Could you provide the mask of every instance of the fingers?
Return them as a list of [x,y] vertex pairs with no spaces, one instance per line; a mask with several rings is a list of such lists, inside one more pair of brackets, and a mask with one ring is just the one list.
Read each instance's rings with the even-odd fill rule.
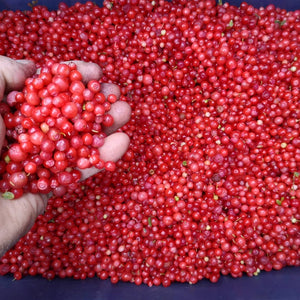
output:
[[77,67],[77,69],[81,74],[83,78],[83,82],[86,84],[91,80],[100,80],[103,75],[102,69],[98,65],[94,63],[81,61],[73,60],[74,61],[69,61],[63,62],[66,64],[75,63]]
[[[121,158],[127,150],[129,145],[129,137],[125,134],[120,132],[118,133],[112,133],[124,125],[129,121],[131,114],[131,109],[129,105],[125,102],[121,101],[117,101],[111,105],[111,108],[109,112],[112,116],[114,120],[114,124],[112,126],[104,128],[104,132],[109,136],[105,139],[105,143],[100,149],[100,157],[105,161],[113,161],[115,162]],[[91,80],[98,80],[103,76],[101,68],[97,65],[93,63],[89,63],[80,61],[73,61],[77,66],[77,70],[81,73],[83,77],[83,81],[86,83]],[[106,97],[111,94],[116,95],[118,100],[120,97],[120,90],[118,86],[114,84],[108,83],[101,83],[101,91],[104,95]],[[99,169],[92,167],[92,168],[81,170],[83,180],[99,172]]]
[[[3,100],[4,94],[10,91],[15,90],[20,90],[23,86],[26,78],[32,76],[36,71],[35,65],[32,61],[26,60],[14,60],[10,58],[4,56],[0,56],[0,100]],[[6,129],[2,118],[0,115],[0,150],[2,147],[4,142]]]
[[[105,139],[105,143],[104,144],[100,149],[100,157],[105,161],[113,161],[115,162],[121,158],[127,150],[130,142],[129,138],[126,134],[121,132],[117,132],[112,134]],[[82,180],[83,180],[99,172],[99,169],[92,167],[92,168],[81,170],[82,174]]]
[[16,90],[20,90],[23,86],[26,78],[32,76],[36,71],[35,65],[32,61],[26,60],[14,60],[4,56],[0,56],[0,99],[3,99],[4,94],[9,91]]
[[121,92],[120,94],[120,90],[119,88],[116,84],[108,83],[101,83],[101,91],[107,99],[108,95],[113,94],[117,96],[117,99],[119,99]]
[[[104,132],[109,136],[105,139],[105,143],[100,149],[100,157],[105,161],[113,161],[115,162],[121,158],[127,150],[129,143],[129,139],[127,135],[123,133],[112,133],[124,125],[129,121],[131,114],[131,109],[129,105],[125,102],[121,101],[117,101],[111,105],[111,108],[109,112],[112,116],[114,120],[114,124],[112,126],[104,128]],[[101,68],[97,64],[80,61],[71,61],[77,65],[77,70],[82,74],[83,80],[86,83],[91,80],[99,80],[103,74]],[[108,83],[101,83],[101,91],[104,95],[106,97],[111,94],[116,95],[118,100],[120,97],[120,90],[118,86],[114,84]],[[81,170],[83,180],[99,172],[99,169],[92,167],[92,168]],[[71,63],[69,61],[64,63]]]
[[[123,133],[113,133],[129,121],[131,114],[131,109],[129,105],[122,101],[117,101],[111,105],[110,113],[115,121],[111,127],[107,127],[103,129],[108,136],[103,147],[101,147],[100,152],[101,156],[104,161],[117,161],[127,150],[129,143],[129,139],[127,135]],[[36,71],[34,63],[30,61],[24,60],[17,61],[0,55],[0,96],[3,96],[7,90],[20,90],[23,86],[26,78],[32,76]],[[66,64],[75,63],[78,71],[82,74],[83,81],[86,85],[91,80],[100,80],[103,75],[102,69],[97,64],[93,63],[74,60],[65,62]],[[120,90],[117,85],[109,83],[101,83],[101,91],[106,97],[111,94],[116,95],[118,100],[120,97]],[[94,174],[100,170],[94,168],[89,170],[84,170],[83,175],[85,178]],[[4,121],[0,119],[0,133],[5,131]],[[0,147],[3,145],[4,137],[0,136]]]
[[103,129],[106,134],[109,135],[114,132],[120,128],[128,122],[131,116],[131,108],[128,103],[127,103],[123,101],[119,101],[112,104],[110,109],[109,114],[113,117],[114,121],[113,125],[109,127],[106,127]]
[[[3,247],[0,251],[0,257],[4,252],[1,250],[9,249],[20,238],[28,232],[33,225],[37,216],[45,211],[47,205],[48,197],[43,195],[27,194],[13,201],[8,201],[0,198],[0,229],[4,227],[5,231],[0,231],[0,240],[3,239]],[[127,122],[130,118],[131,112],[130,106],[124,102],[117,102],[112,104],[110,112],[114,119],[114,123],[112,127],[103,129],[110,135],[105,139],[105,143],[100,149],[100,156],[105,161],[117,161],[124,155],[129,145],[129,138],[124,132],[112,133]],[[33,62],[25,60],[16,61],[0,55],[0,94],[1,100],[6,92],[14,90],[21,90],[27,77],[33,76],[36,72],[36,68]],[[99,80],[102,76],[102,70],[97,64],[78,61],[73,61],[77,66],[78,71],[82,74],[83,82],[86,83],[91,80]],[[104,95],[115,94],[119,99],[120,95],[120,91],[117,85],[111,84],[102,84],[102,91]],[[5,139],[5,126],[2,118],[0,116],[0,133],[4,133],[0,138],[0,150]],[[93,168],[82,171],[84,179],[97,173],[99,169]],[[13,226],[6,226],[9,224]]]
[[129,138],[126,134],[121,132],[117,132],[112,134],[105,139],[105,143],[104,144],[100,149],[100,157],[105,161],[113,161],[115,162],[121,158],[126,151],[129,145]]
[[[114,122],[112,126],[104,128],[104,132],[108,135],[115,131],[124,125],[129,121],[131,114],[131,109],[129,105],[125,102],[121,101],[116,101],[118,102],[113,103],[109,112],[112,116],[114,120]],[[120,97],[120,90],[118,86],[114,84],[110,83],[101,83],[101,91],[107,99],[108,95],[112,94],[116,95],[118,100]]]

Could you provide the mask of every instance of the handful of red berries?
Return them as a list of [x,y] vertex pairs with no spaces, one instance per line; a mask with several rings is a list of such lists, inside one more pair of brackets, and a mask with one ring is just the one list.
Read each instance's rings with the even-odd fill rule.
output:
[[81,176],[79,169],[84,169],[94,166],[100,169],[114,170],[114,163],[102,161],[98,150],[104,143],[105,134],[102,129],[113,124],[113,118],[108,112],[111,106],[118,98],[113,94],[106,97],[101,91],[101,83],[96,80],[91,80],[85,85],[82,80],[82,76],[75,64],[56,63],[49,61],[34,78],[27,78],[23,92],[12,92],[7,99],[7,105],[12,109],[4,115],[8,143],[3,152],[0,170],[2,177],[0,184],[0,189],[5,198],[19,198],[24,192],[41,193],[48,193],[52,191],[57,197],[66,193],[66,186],[74,184],[80,180]]

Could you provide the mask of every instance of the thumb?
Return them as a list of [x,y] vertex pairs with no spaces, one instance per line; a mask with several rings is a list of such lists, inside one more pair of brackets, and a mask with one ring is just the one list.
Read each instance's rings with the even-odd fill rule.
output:
[[26,60],[14,60],[10,58],[4,56],[0,56],[0,100],[2,100],[5,93],[9,91],[16,90],[20,90],[23,86],[26,78],[32,76],[36,71],[35,65],[32,61]]

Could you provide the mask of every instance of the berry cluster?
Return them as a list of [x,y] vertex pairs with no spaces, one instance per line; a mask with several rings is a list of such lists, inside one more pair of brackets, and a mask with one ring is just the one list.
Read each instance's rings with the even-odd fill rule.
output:
[[216,283],[221,275],[230,275],[234,277],[258,275],[260,271],[300,265],[300,100],[300,11],[288,12],[273,5],[258,9],[244,2],[240,7],[216,3],[212,0],[175,0],[171,2],[160,0],[119,0],[105,1],[102,8],[90,2],[69,7],[62,3],[57,11],[49,11],[43,6],[33,7],[31,12],[7,11],[0,13],[0,53],[15,58],[30,58],[42,66],[49,58],[58,61],[77,59],[96,62],[103,69],[104,81],[118,83],[121,87],[121,98],[129,103],[132,109],[132,119],[121,129],[130,136],[131,146],[112,172],[102,172],[76,185],[63,196],[50,198],[45,215],[39,217],[31,231],[23,238],[1,259],[0,274],[13,273],[16,279],[37,274],[49,279],[59,276],[80,279],[96,276],[116,282],[120,280],[140,284],[169,286],[173,281],[195,283],[204,278]]
[[5,198],[16,199],[26,192],[47,194],[52,191],[55,196],[61,196],[67,192],[67,186],[74,185],[80,180],[81,176],[79,169],[84,169],[94,166],[100,169],[107,167],[107,169],[114,170],[114,164],[110,162],[105,162],[100,158],[99,149],[104,143],[105,135],[103,131],[103,126],[108,127],[113,124],[113,118],[108,112],[111,106],[118,98],[112,94],[107,97],[101,92],[101,83],[96,80],[89,81],[86,86],[82,81],[82,75],[77,69],[75,63],[65,64],[54,63],[49,61],[34,78],[27,78],[23,92],[13,92],[8,95],[7,103],[10,107],[5,109],[5,104],[1,105],[6,128],[7,145],[2,153],[0,190]]

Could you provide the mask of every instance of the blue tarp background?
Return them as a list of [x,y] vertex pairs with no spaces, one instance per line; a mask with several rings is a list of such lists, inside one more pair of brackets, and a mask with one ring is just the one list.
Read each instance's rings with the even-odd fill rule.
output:
[[[109,280],[102,281],[97,278],[89,279],[82,281],[78,281],[70,279],[55,279],[51,281],[38,277],[27,277],[19,281],[14,281],[12,276],[8,276],[0,277],[0,300],[4,299],[29,300],[46,300],[50,299],[79,300],[125,300],[129,299],[138,300],[158,300],[162,299],[167,300],[187,300],[202,299],[209,300],[213,299],[224,300],[300,300],[300,268],[286,268],[280,271],[265,272],[261,272],[259,276],[250,278],[245,276],[241,278],[234,279],[228,276],[220,279],[218,283],[214,284],[207,280],[203,280],[196,285],[182,284],[177,283],[173,284],[169,288],[140,286],[121,282],[113,286]],[[288,10],[293,10],[300,9],[300,0],[248,0],[247,2],[257,7],[265,6],[271,3],[278,7]],[[5,9],[12,10],[30,10],[29,0],[0,0],[0,11]],[[38,4],[47,6],[51,10],[56,10],[60,1],[50,0],[38,0]],[[64,2],[70,6],[77,2],[84,2],[86,1],[65,0]],[[238,5],[243,1],[237,0],[228,0],[231,4]],[[100,6],[102,5],[102,0],[93,0]]]
[[[300,9],[300,0],[250,0],[245,1],[252,4],[253,6],[258,7],[265,6],[269,4],[273,4],[278,7],[288,10],[293,10]],[[27,10],[31,7],[27,4],[32,2],[32,0],[0,0],[0,10],[6,9],[13,10]],[[38,0],[38,4],[47,6],[51,10],[57,9],[59,2],[63,2],[69,5],[69,6],[74,4],[78,2],[84,3],[88,1],[72,0],[59,1],[55,0]],[[228,2],[234,5],[238,5],[243,1],[239,0],[223,0],[223,3]],[[91,0],[100,6],[104,2],[101,0]]]
[[54,300],[58,299],[71,300],[179,300],[285,300],[300,300],[300,283],[299,285],[300,272],[300,268],[287,268],[279,271],[261,272],[259,276],[250,278],[245,276],[241,278],[221,277],[217,283],[211,283],[207,280],[203,280],[194,285],[175,283],[166,288],[162,287],[150,287],[143,285],[139,286],[129,283],[120,282],[114,285],[108,280],[103,281],[97,278],[87,279],[83,281],[68,279],[55,279],[51,281],[38,277],[26,277],[19,281],[13,281],[13,277],[10,276],[0,277],[0,299],[12,300]]

